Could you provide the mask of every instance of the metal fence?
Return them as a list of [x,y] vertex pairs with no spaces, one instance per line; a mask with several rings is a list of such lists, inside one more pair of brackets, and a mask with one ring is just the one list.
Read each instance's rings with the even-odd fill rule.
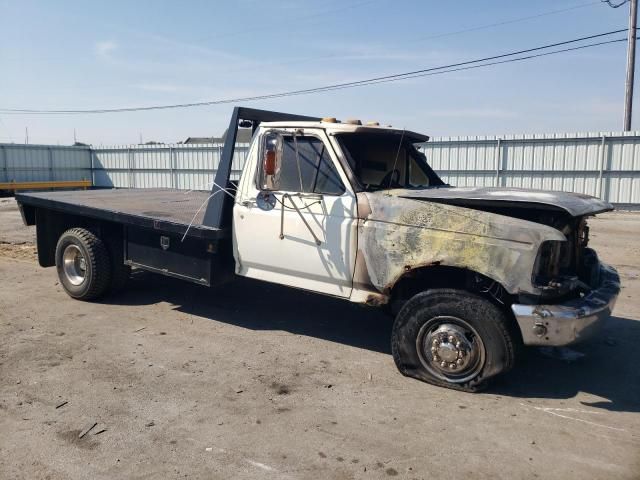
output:
[[458,186],[500,186],[560,190],[587,194],[602,198],[620,206],[640,206],[640,137],[639,133],[608,133],[565,134],[492,137],[444,137],[432,139],[421,147],[430,164],[448,183]]
[[[169,187],[167,188],[209,190],[220,160],[223,148],[223,144],[173,144],[169,145],[148,145],[95,147],[91,149],[91,164],[94,185],[106,187],[147,188]],[[238,179],[250,144],[236,144],[231,175],[232,180]]]
[[[93,185],[101,187],[132,188],[144,188],[163,187],[183,189],[210,189],[212,180],[219,163],[223,144],[179,144],[85,147],[11,144],[0,144],[0,182],[18,182],[76,180],[92,180]],[[238,179],[250,144],[237,144],[232,166],[231,179]]]
[[22,182],[76,180],[88,180],[92,179],[91,157],[90,148],[84,147],[8,144],[0,144],[0,182]]
[[[571,191],[600,197],[620,206],[640,207],[640,132],[630,133],[592,133],[519,136],[435,138],[421,146],[430,164],[448,183],[458,186],[504,186]],[[78,147],[0,144],[0,182],[92,179],[95,186],[131,188],[168,187],[182,189],[209,189],[222,152],[223,144],[191,144]],[[248,150],[248,144],[238,144],[232,168],[232,178],[237,180]]]

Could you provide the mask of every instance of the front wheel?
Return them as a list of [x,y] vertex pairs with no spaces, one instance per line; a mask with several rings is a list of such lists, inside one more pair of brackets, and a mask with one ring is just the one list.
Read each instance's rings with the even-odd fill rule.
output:
[[82,300],[94,300],[103,295],[109,289],[111,278],[111,270],[108,252],[102,240],[90,231],[83,228],[73,228],[63,233],[56,246],[56,268],[61,283],[67,294],[74,298]]
[[488,379],[509,370],[515,362],[515,347],[517,338],[505,314],[490,301],[468,292],[449,289],[435,289],[419,293],[406,302],[398,314],[394,323],[392,335],[392,351],[395,362],[402,374],[436,385],[472,392],[478,391],[485,386]]

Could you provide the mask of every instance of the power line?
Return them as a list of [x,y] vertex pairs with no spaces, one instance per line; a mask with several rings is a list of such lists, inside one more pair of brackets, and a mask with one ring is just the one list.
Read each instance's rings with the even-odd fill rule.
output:
[[[322,10],[322,11],[301,16],[285,18],[281,19],[282,22],[292,23],[296,26],[298,22],[304,22],[328,15],[333,15],[340,12],[352,9],[363,7],[367,5],[380,2],[382,0],[365,0],[363,1],[357,2],[345,5],[343,4],[336,8]],[[206,40],[233,37],[245,37],[249,33],[253,34],[254,32],[273,30],[273,26],[269,25],[252,27],[249,29],[237,29],[234,31],[218,34],[206,37]]]
[[[588,36],[541,46],[492,56],[474,60],[467,61],[436,67],[427,68],[409,72],[394,74],[357,81],[347,82],[342,84],[338,84],[328,87],[352,85],[356,85],[373,82],[379,80],[383,80],[395,78],[399,79],[413,75],[427,72],[455,67],[498,59],[546,49],[564,45],[592,39],[610,35],[627,31],[626,29],[617,30]],[[328,88],[326,87],[316,87],[319,88]]]
[[[408,72],[399,73],[359,80],[311,88],[255,96],[199,102],[141,107],[128,107],[108,109],[60,110],[28,109],[18,109],[0,108],[0,113],[11,114],[93,114],[116,113],[198,107],[269,99],[323,92],[402,80],[424,76],[447,73],[530,59],[555,54],[619,42],[626,39],[619,39],[604,41],[538,54],[531,53],[547,49],[607,36],[627,31],[627,29],[621,29],[612,31],[517,51],[482,58],[435,67],[425,68]],[[533,54],[522,57],[500,60],[524,54]]]
[[[509,59],[457,68],[453,68],[447,70],[424,73],[403,77],[401,80],[455,72],[480,68],[496,65],[521,61],[567,52],[579,50],[597,46],[623,42],[627,41],[626,37],[618,39],[599,42],[547,52]],[[372,85],[380,83],[385,83],[394,80],[384,80],[380,81],[376,81],[365,84],[366,85]]]
[[415,41],[421,41],[445,37],[471,32],[499,26],[522,22],[529,20],[583,8],[593,6],[603,2],[606,0],[600,0],[598,1],[590,2],[561,9],[551,10],[528,16],[520,17],[493,23],[471,27],[464,29],[436,34],[424,37],[420,37]]
[[[522,22],[529,20],[574,10],[601,4],[605,0],[597,0],[591,2],[572,6],[566,8],[547,11],[528,16],[515,18],[488,24],[481,25],[460,30],[445,32],[424,37],[413,38],[405,41],[414,42],[421,42],[427,40],[451,36],[510,24]],[[289,65],[321,60],[342,59],[345,57],[345,53],[334,53],[334,54],[315,56],[306,56],[302,58],[285,61],[261,63],[263,65]],[[230,70],[232,71],[240,71],[252,69],[254,67],[247,67],[243,68]],[[357,55],[347,55],[348,59],[357,59],[362,56]]]
[[617,4],[615,4],[611,1],[613,0],[601,0],[602,3],[605,3],[612,8],[616,9],[624,5],[630,1],[628,0],[624,0]]
[[[597,0],[564,8],[546,11],[537,14],[486,24],[448,32],[421,37],[414,38],[406,41],[415,42],[421,42],[427,40],[457,35],[480,30],[516,23],[575,10],[601,4],[604,0]],[[302,17],[298,17],[297,20],[305,21],[320,16],[327,14],[360,7],[372,3],[376,3],[381,0],[368,0],[361,2],[348,5],[334,10],[330,10],[308,15]],[[335,58],[339,58],[344,54],[331,54],[313,57],[308,57],[291,61],[277,62],[268,62],[267,65],[282,65],[299,63],[317,60],[322,60]],[[248,31],[242,31],[238,33],[229,33],[207,38],[215,38],[238,35],[246,36]],[[258,30],[272,30],[271,26],[259,27]],[[255,32],[257,28],[252,28],[251,33]]]
[[[490,28],[529,20],[601,4],[606,0],[597,0],[597,1],[580,4],[565,8],[547,11],[532,15],[523,17],[519,17],[490,24],[485,24],[465,29],[446,32],[428,36],[404,40],[408,42],[419,42],[432,39],[451,36]],[[268,66],[273,66],[292,65],[317,61],[337,59],[338,60],[345,59],[350,60],[365,57],[368,55],[346,54],[344,52],[315,56],[309,56],[274,62],[260,62],[257,67]],[[332,10],[328,10],[288,20],[307,20],[317,17],[363,6],[381,1],[382,0],[368,0],[362,2],[351,4]],[[255,69],[255,65],[224,70],[228,73],[246,71]],[[214,38],[237,35],[243,36],[248,34],[248,31],[244,30],[236,33],[232,32],[225,34],[216,35]],[[258,28],[258,30],[270,30],[273,28],[268,26]],[[250,33],[256,32],[256,28],[252,28]]]

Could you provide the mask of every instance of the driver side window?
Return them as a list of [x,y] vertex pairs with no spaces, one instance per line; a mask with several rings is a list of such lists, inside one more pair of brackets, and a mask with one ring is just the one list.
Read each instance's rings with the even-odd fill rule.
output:
[[322,194],[339,196],[345,192],[345,187],[342,182],[325,144],[321,139],[313,136],[277,134],[269,133],[267,138],[278,137],[272,141],[278,144],[280,148],[277,172],[274,172],[273,180],[263,181],[263,185],[273,190],[293,192]]

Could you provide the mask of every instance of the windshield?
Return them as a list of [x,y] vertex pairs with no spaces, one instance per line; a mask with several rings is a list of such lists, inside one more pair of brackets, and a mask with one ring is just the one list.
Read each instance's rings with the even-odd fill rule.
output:
[[416,149],[410,139],[403,137],[396,133],[351,133],[336,135],[353,173],[365,191],[375,191],[396,188],[424,188],[444,185],[444,183],[427,164],[426,157]]

